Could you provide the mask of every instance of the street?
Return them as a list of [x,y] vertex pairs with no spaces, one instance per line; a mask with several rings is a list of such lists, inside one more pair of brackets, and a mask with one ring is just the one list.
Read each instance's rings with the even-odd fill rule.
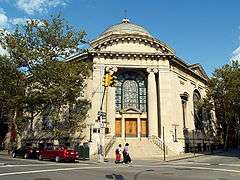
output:
[[115,164],[111,161],[104,163],[98,163],[91,161],[82,161],[74,163],[57,163],[49,161],[27,160],[18,158],[12,159],[11,157],[0,155],[0,180],[68,180],[66,179],[73,180],[85,179],[92,180],[112,179],[123,180],[143,180],[164,179],[169,180],[173,179],[177,180],[186,179],[207,179],[211,180],[240,179],[240,160],[237,155],[238,152],[234,151],[234,152],[221,153],[213,155],[207,155],[189,159],[168,162],[164,162],[155,160],[142,160],[134,161],[131,165],[119,164]]

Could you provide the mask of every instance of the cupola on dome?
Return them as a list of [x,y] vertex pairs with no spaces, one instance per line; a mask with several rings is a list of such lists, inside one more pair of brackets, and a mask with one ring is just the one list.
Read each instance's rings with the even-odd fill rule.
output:
[[121,23],[114,25],[110,27],[100,35],[103,36],[107,36],[113,34],[134,34],[143,35],[147,36],[152,37],[150,33],[144,28],[138,25],[131,23],[130,23],[129,19],[125,18],[124,18]]

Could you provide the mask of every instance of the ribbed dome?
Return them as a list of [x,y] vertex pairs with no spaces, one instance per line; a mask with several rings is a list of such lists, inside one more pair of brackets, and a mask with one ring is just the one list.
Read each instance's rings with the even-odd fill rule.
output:
[[104,36],[112,34],[135,34],[144,35],[152,37],[150,33],[144,28],[135,24],[130,23],[128,19],[124,19],[123,18],[122,23],[117,24],[110,27],[100,35],[103,36]]

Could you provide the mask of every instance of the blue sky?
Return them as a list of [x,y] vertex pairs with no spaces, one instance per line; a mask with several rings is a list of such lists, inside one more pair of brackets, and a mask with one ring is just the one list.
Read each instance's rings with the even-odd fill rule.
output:
[[61,12],[70,24],[74,25],[77,29],[81,29],[87,32],[87,39],[91,40],[95,38],[108,27],[121,21],[125,14],[123,10],[127,10],[127,16],[131,22],[144,26],[150,33],[160,40],[165,42],[176,51],[177,56],[182,58],[189,63],[201,63],[210,76],[214,69],[230,62],[231,58],[240,58],[240,1],[238,0],[150,0],[72,0],[0,0],[0,28],[10,29],[14,28],[14,24],[21,23],[25,20],[30,18],[39,19],[48,18],[53,14]]

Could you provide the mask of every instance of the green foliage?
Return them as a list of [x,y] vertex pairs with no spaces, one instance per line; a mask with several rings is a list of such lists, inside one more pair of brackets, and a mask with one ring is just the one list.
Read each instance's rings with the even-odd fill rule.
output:
[[[11,88],[12,83],[14,86],[14,91],[19,91],[17,88],[25,87],[23,92],[21,88],[22,95],[18,96],[19,93],[15,93],[13,100],[17,104],[21,104],[19,110],[24,112],[25,119],[30,119],[31,123],[30,130],[32,130],[33,121],[36,116],[40,115],[45,116],[49,116],[50,120],[54,125],[54,130],[53,135],[60,138],[63,134],[68,135],[76,130],[80,130],[83,126],[80,126],[86,117],[86,114],[90,103],[83,98],[83,92],[85,85],[85,81],[90,75],[92,66],[90,62],[77,61],[67,62],[63,61],[70,55],[83,52],[83,50],[79,49],[79,45],[85,42],[84,38],[86,34],[84,31],[75,31],[60,15],[56,15],[49,20],[29,20],[25,26],[18,26],[14,33],[10,33],[2,32],[2,36],[0,36],[0,43],[9,53],[9,59],[13,67],[14,73],[6,71],[1,71],[5,78],[0,82],[3,86],[7,81],[6,88]],[[61,107],[66,106],[70,107],[78,105],[80,109],[80,112],[68,110],[68,118],[62,119]],[[17,125],[20,129],[24,129],[22,125],[26,124],[24,118],[18,117]],[[5,60],[1,64],[6,65]],[[18,84],[24,82],[23,86]],[[66,125],[59,125],[64,122]],[[12,96],[12,93],[7,96]],[[7,100],[7,97],[2,98]]]
[[[218,121],[218,126],[219,132],[223,137],[225,141],[225,148],[228,144],[233,146],[238,144],[239,132],[240,125],[239,127],[240,109],[240,77],[240,66],[239,62],[235,61],[222,67],[223,68],[216,69],[209,83],[208,97],[214,101],[214,105],[216,114]],[[229,135],[233,138],[228,142]]]
[[24,74],[18,71],[15,65],[8,57],[4,56],[0,56],[0,100],[3,105],[5,104],[5,107],[7,104],[9,108],[10,107],[17,106],[20,102],[21,104],[22,97],[24,93],[24,88],[25,84],[24,79]]

